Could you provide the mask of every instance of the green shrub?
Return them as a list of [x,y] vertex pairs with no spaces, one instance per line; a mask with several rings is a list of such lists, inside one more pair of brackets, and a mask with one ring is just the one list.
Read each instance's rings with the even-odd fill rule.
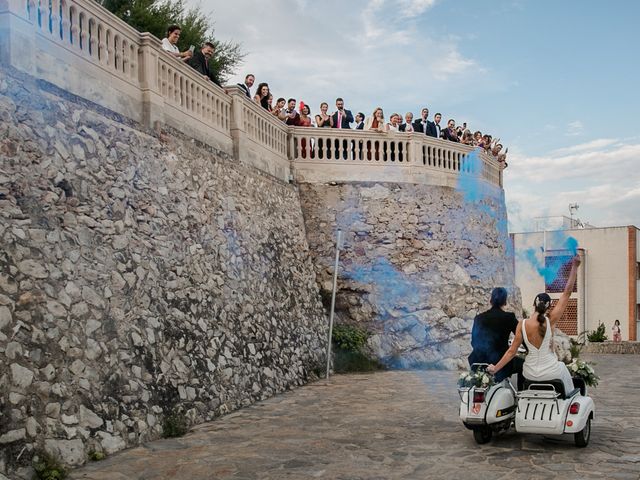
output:
[[332,334],[332,338],[334,346],[333,369],[335,373],[364,372],[379,370],[385,368],[378,360],[370,358],[366,353],[365,348],[367,341],[370,336],[369,332],[359,327],[351,325],[336,325],[333,330]]
[[607,341],[607,337],[605,333],[605,325],[601,322],[598,326],[593,332],[587,333],[587,337],[588,341],[594,343]]
[[182,436],[187,433],[188,429],[188,423],[185,415],[177,410],[173,410],[164,418],[162,426],[163,428],[162,436],[165,438],[171,438],[178,437]]
[[529,317],[529,313],[527,309],[523,308],[522,311],[522,315],[524,319],[525,317],[525,319]]
[[90,461],[100,461],[105,459],[106,455],[102,452],[94,451],[93,450],[89,452],[88,457]]
[[67,476],[67,472],[66,470],[55,456],[43,451],[39,451],[34,457],[33,467],[36,475],[35,479],[42,480],[64,480]]
[[337,348],[349,352],[358,352],[362,353],[370,334],[365,330],[359,327],[350,325],[335,325],[332,334],[332,339]]

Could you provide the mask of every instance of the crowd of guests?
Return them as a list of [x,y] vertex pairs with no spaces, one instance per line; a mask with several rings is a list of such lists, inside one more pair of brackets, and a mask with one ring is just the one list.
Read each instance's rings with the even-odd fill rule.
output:
[[[352,122],[355,129],[384,133],[389,132],[421,133],[434,138],[438,138],[479,148],[494,156],[503,168],[507,167],[506,158],[508,149],[503,150],[503,146],[498,139],[478,131],[472,132],[465,123],[457,126],[455,120],[449,119],[445,125],[441,125],[442,113],[436,113],[431,122],[428,108],[423,108],[419,118],[415,121],[413,113],[407,112],[404,117],[397,113],[392,113],[387,122],[382,107],[377,107],[368,118],[360,111],[354,116],[350,110],[346,109],[342,98],[336,98],[334,113],[329,114],[329,104],[323,101],[319,107],[319,113],[312,117],[310,106],[301,101],[296,111],[297,99],[280,97],[275,102],[267,82],[259,83],[253,96],[251,90],[255,82],[255,76],[249,73],[238,86],[248,98],[254,101],[271,114],[291,126],[306,127],[351,129]],[[215,51],[215,45],[207,41],[197,52],[193,46],[181,53],[177,46],[181,31],[179,26],[173,25],[168,28],[167,37],[162,40],[162,46],[165,51],[188,64],[206,78],[221,87],[217,72],[209,63]]]

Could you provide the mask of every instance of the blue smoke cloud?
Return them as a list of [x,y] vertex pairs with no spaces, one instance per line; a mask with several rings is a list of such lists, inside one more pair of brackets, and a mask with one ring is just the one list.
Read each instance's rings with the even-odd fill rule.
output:
[[[542,254],[542,259],[538,252],[538,248],[531,247],[524,251],[520,258],[526,261],[532,267],[544,278],[546,284],[553,283],[557,278],[560,271],[564,264],[563,262],[550,262],[548,263],[544,261],[544,246],[539,247]],[[560,255],[565,255],[568,257],[572,257],[576,255],[578,250],[578,241],[573,237],[568,235],[563,231],[547,232],[547,251],[552,250]]]

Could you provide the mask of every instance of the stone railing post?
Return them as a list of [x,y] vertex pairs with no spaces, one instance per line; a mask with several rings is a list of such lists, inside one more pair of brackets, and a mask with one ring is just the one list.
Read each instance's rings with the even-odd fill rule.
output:
[[409,143],[408,148],[408,160],[410,165],[423,165],[422,154],[421,141],[424,134],[416,133],[410,133]]
[[0,64],[9,65],[29,74],[34,74],[36,70],[35,51],[35,45],[36,27],[34,23],[37,17],[36,7],[32,0],[0,0]]
[[142,114],[143,124],[149,128],[155,128],[157,122],[164,123],[164,99],[161,93],[158,76],[158,48],[154,48],[153,44],[158,42],[150,33],[142,33],[140,36],[140,44],[138,52],[138,77],[142,98]]
[[247,100],[245,94],[238,86],[225,87],[226,92],[231,98],[231,124],[230,131],[233,143],[234,156],[237,160],[246,158],[248,149],[247,144],[247,134],[244,123],[244,111],[243,102]]

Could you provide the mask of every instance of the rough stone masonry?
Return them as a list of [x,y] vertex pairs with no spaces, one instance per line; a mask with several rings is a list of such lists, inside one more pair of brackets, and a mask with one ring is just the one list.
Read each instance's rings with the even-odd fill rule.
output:
[[0,419],[0,472],[26,476],[34,450],[45,448],[73,466],[84,462],[89,451],[111,453],[160,435],[164,416],[177,409],[185,413],[192,423],[202,422],[305,382],[313,370],[323,364],[327,326],[308,249],[298,195],[294,187],[275,180],[177,134],[151,135],[124,119],[5,68],[0,71]]
[[511,290],[508,308],[520,316],[522,310],[519,290],[515,287],[512,257],[506,226],[507,213],[501,192],[476,202],[467,202],[456,189],[442,186],[384,183],[354,183],[302,184],[300,191],[308,238],[323,296],[327,300],[331,292],[336,229],[342,229],[345,238],[336,303],[337,321],[361,326],[372,333],[369,342],[370,352],[388,365],[406,368],[457,368],[467,366],[466,358],[470,351],[470,334],[474,316],[488,307],[490,291],[498,285]]

